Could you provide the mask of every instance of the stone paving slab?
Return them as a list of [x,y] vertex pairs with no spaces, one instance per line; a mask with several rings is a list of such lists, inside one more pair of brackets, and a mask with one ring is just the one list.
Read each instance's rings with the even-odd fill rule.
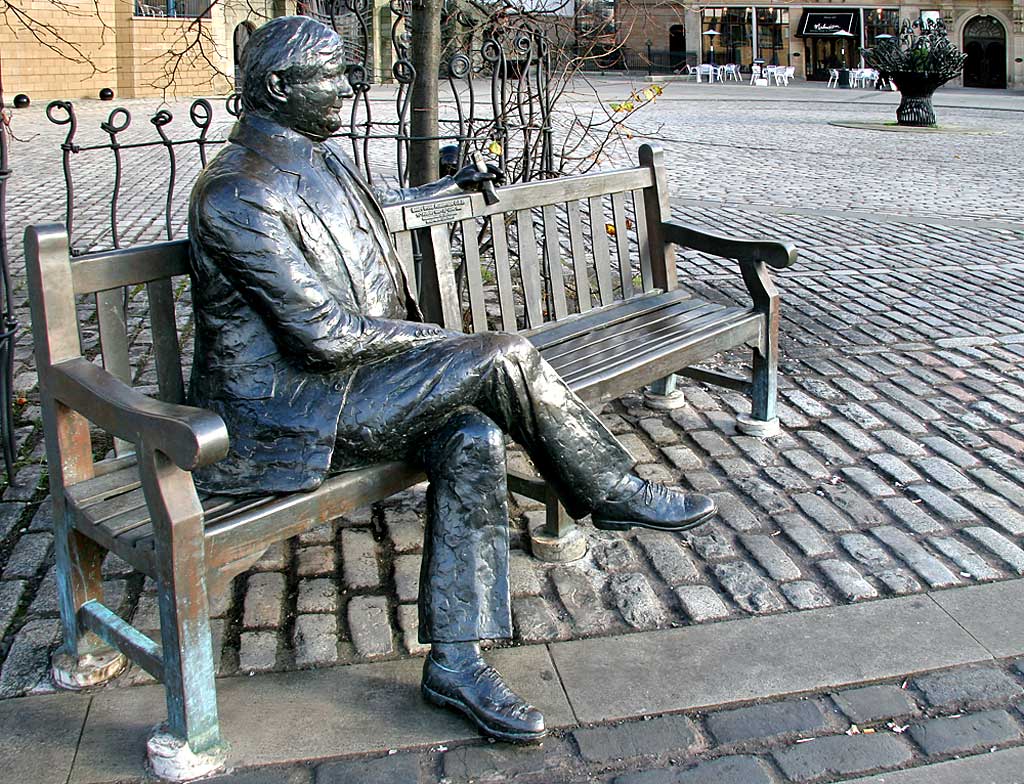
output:
[[[292,673],[221,679],[217,684],[222,731],[230,744],[229,767],[249,767],[385,751],[392,748],[416,748],[478,738],[477,729],[453,713],[429,705],[419,696],[420,660],[404,660]],[[100,691],[93,700],[70,779],[71,784],[97,784],[135,778],[142,774],[146,739],[152,726],[164,719],[166,712],[162,687],[144,687]],[[530,702],[540,707],[552,728],[576,723],[547,652],[543,645],[493,651],[488,657]]]
[[1021,591],[1019,579],[1008,582],[967,588],[954,591],[937,592],[932,596],[941,607],[957,619],[962,626],[997,658],[1013,655],[1024,648],[1024,596]]
[[1018,747],[966,758],[889,773],[848,780],[843,784],[1024,784],[1024,748]]
[[[947,614],[933,599],[978,592],[978,588],[962,589],[764,618],[754,618],[689,629],[665,630],[584,641],[493,650],[488,655],[526,697],[544,711],[551,727],[601,726],[574,730],[589,737],[603,734],[626,750],[583,763],[615,766],[619,756],[655,757],[664,750],[692,758],[715,739],[721,744],[774,744],[794,737],[826,737],[865,770],[872,767],[878,744],[904,749],[904,740],[835,735],[851,726],[838,709],[844,693],[819,694],[813,702],[781,697],[888,679],[906,698],[898,708],[857,690],[846,692],[870,703],[879,728],[891,716],[925,728],[954,718],[940,706],[922,718],[914,704],[928,700],[911,674],[940,668],[951,689],[972,690],[981,673],[1007,682],[1024,674],[1024,659],[1008,674],[1012,661],[994,662],[991,654],[960,627],[970,609]],[[407,659],[305,671],[219,679],[218,688],[223,730],[231,745],[230,766],[239,769],[306,763],[329,758],[414,752],[480,740],[476,730],[460,717],[424,704],[417,691],[420,661]],[[50,781],[31,772],[38,766],[55,781],[67,779],[75,784],[96,784],[137,780],[144,775],[144,745],[149,729],[165,717],[164,694],[158,686],[101,689],[93,693],[30,697],[0,702],[0,759],[15,759],[27,773],[16,781]],[[657,724],[617,725],[608,722],[660,713],[674,714],[683,731],[660,738]],[[736,722],[738,702],[750,728],[742,736],[719,738],[722,721]],[[1024,579],[983,587],[1003,596],[1011,586],[1024,607]],[[1012,706],[1017,689],[1004,692],[994,704]],[[902,757],[883,756],[887,767],[905,764]],[[787,716],[792,732],[774,731]],[[502,765],[515,769],[516,751]],[[1020,624],[1020,609],[1005,622]],[[817,762],[814,757],[803,764],[810,771]],[[806,757],[811,747],[794,745]],[[823,710],[808,722],[806,712]],[[776,699],[765,706],[750,700]],[[1024,644],[1009,654],[1024,655]],[[946,668],[981,663],[984,667]],[[695,718],[677,716],[689,710]]]
[[[814,690],[988,659],[992,656],[928,596],[915,596],[772,617],[719,623],[709,627],[698,627],[553,644],[550,649],[576,716],[584,723],[673,711]],[[1019,596],[1024,586],[1016,585]]]
[[90,696],[81,694],[67,694],[58,696],[46,696],[0,701],[0,780],[22,784],[65,784],[72,767],[78,742],[89,707]]

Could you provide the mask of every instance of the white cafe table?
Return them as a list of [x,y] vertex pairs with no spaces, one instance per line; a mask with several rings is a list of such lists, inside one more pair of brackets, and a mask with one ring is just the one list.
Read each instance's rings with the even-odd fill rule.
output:
[[716,79],[720,81],[721,68],[717,66],[709,64],[700,64],[696,66],[696,82],[702,82],[702,76],[706,76],[709,83],[713,83]]

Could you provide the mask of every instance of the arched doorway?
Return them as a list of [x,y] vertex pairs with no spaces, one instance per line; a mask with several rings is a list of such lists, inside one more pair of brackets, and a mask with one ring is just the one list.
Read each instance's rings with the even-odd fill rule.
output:
[[243,78],[242,61],[245,48],[251,35],[255,30],[255,26],[250,21],[245,21],[236,26],[233,36],[233,48],[234,64],[235,86],[236,92],[241,90]]
[[963,76],[964,86],[988,88],[1006,88],[1006,32],[1000,21],[991,16],[979,16],[972,19],[965,25],[963,34],[964,52],[968,55],[964,68]]
[[685,28],[683,25],[672,25],[669,29],[669,48],[670,64],[673,70],[685,64],[686,41]]

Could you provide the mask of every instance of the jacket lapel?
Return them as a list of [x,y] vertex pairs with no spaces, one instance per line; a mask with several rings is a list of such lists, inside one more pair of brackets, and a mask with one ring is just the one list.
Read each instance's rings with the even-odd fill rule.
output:
[[307,239],[314,239],[313,234],[317,235],[315,244],[333,257],[338,259],[347,279],[352,295],[360,310],[365,307],[365,291],[362,281],[362,273],[350,265],[348,254],[340,251],[347,243],[337,234],[347,224],[346,217],[340,211],[336,194],[328,191],[324,177],[312,170],[300,174],[297,189],[298,198],[308,207],[310,215],[302,220],[304,232],[308,235]]
[[[400,289],[404,294],[409,313],[415,320],[422,321],[424,316],[412,291],[404,266],[396,251],[389,232],[383,210],[374,193],[347,156],[332,145],[332,152],[365,196],[365,201],[374,212],[371,222],[374,233],[381,247],[388,256],[388,266],[393,276],[397,274],[401,278]],[[398,280],[395,287],[399,287]]]

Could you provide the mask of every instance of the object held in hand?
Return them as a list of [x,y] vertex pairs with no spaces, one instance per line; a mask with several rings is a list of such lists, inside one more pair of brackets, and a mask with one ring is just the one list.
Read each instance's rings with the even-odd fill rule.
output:
[[[481,190],[486,204],[491,205],[498,203],[499,200],[493,180],[487,179],[481,185]],[[472,158],[477,170],[484,174],[489,172],[487,165],[481,153],[474,152]]]

